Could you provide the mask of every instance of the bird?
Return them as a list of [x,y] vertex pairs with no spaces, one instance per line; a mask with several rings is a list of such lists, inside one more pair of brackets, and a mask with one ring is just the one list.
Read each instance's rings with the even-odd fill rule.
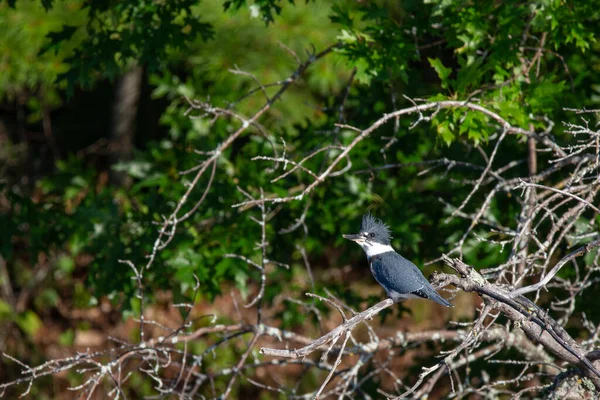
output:
[[420,298],[429,299],[447,307],[452,307],[451,303],[438,294],[416,265],[403,257],[395,251],[390,242],[391,237],[389,226],[368,213],[363,216],[359,234],[344,234],[343,238],[356,242],[365,252],[374,278],[385,290],[390,298],[395,302],[413,298]]

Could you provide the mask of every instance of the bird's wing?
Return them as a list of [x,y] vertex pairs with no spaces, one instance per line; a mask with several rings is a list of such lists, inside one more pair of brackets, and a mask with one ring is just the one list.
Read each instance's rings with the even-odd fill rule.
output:
[[430,284],[420,271],[415,265],[398,254],[393,252],[379,254],[373,257],[371,261],[373,274],[375,278],[380,284],[401,294],[405,294],[417,292],[413,294],[420,296],[419,292],[424,290]]
[[401,295],[413,295],[432,300],[447,307],[452,307],[452,304],[439,295],[422,273],[414,264],[398,254],[394,252],[390,252],[374,256],[371,262],[372,271],[376,279],[386,290],[391,297],[391,292],[396,292]]

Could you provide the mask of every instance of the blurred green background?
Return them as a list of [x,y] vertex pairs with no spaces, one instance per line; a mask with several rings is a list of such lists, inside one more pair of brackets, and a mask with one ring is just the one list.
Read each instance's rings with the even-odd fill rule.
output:
[[[271,195],[286,195],[292,188],[313,182],[309,175],[298,173],[273,183],[272,162],[250,160],[260,154],[272,156],[271,146],[286,150],[296,161],[323,145],[348,144],[356,133],[334,127],[338,121],[364,129],[384,114],[412,104],[407,98],[474,100],[497,113],[514,125],[529,129],[546,127],[545,117],[557,123],[552,135],[563,136],[561,122],[575,119],[562,108],[598,108],[600,100],[600,1],[469,2],[440,1],[201,1],[195,0],[51,1],[0,1],[0,283],[0,349],[32,366],[77,347],[77,337],[85,330],[105,331],[139,312],[131,269],[117,261],[126,258],[141,266],[156,239],[156,222],[171,213],[192,177],[178,173],[193,167],[203,159],[196,151],[211,151],[241,124],[223,118],[210,126],[210,118],[189,118],[187,98],[233,108],[237,114],[252,116],[266,103],[262,90],[245,97],[260,81],[264,85],[286,80],[298,67],[295,55],[302,61],[338,42],[338,48],[309,67],[306,72],[259,121],[268,135],[245,134],[219,157],[213,186],[201,207],[180,226],[175,237],[145,276],[145,294],[150,305],[189,299],[197,274],[201,285],[199,302],[208,304],[228,296],[233,287],[246,299],[257,290],[258,272],[239,260],[222,257],[229,252],[255,257],[260,231],[248,216],[259,212],[230,207],[246,199],[235,187],[254,192],[261,186]],[[288,303],[282,308],[280,294],[300,299],[307,290],[323,294],[325,287],[353,306],[373,303],[384,296],[370,276],[360,249],[342,241],[341,234],[358,231],[361,215],[369,210],[392,226],[394,247],[418,265],[435,258],[460,238],[469,222],[446,221],[450,211],[441,201],[458,205],[471,189],[455,183],[461,179],[477,179],[478,171],[456,168],[447,173],[419,175],[419,165],[368,171],[386,164],[415,163],[445,157],[484,165],[477,145],[489,152],[488,139],[498,131],[488,117],[447,109],[430,122],[409,129],[416,118],[408,117],[384,126],[352,151],[352,170],[319,186],[306,200],[281,205],[268,226],[268,257],[291,267],[269,270],[266,300],[283,327],[292,329],[309,318],[301,307]],[[470,239],[465,246],[465,259],[482,267],[497,265],[508,257],[497,245]],[[507,193],[495,200],[488,218],[515,227],[515,206]],[[524,138],[511,135],[498,156],[497,166],[527,156]],[[53,398],[64,390],[49,379],[33,388],[35,398]],[[332,159],[332,153],[324,153],[304,164],[315,172]],[[0,382],[18,377],[18,367],[0,364]],[[300,248],[305,249],[315,276],[315,288],[309,283]],[[301,216],[308,205],[303,227],[288,234],[281,233]],[[465,211],[471,212],[487,193],[477,193]],[[527,174],[525,161],[514,169],[514,176]],[[412,314],[424,313],[429,304],[418,304]],[[192,202],[202,196],[202,185],[192,193]],[[279,86],[270,86],[265,91],[272,96]],[[230,72],[236,68],[254,77]],[[140,385],[138,395],[151,390]],[[90,310],[104,309],[99,317]]]

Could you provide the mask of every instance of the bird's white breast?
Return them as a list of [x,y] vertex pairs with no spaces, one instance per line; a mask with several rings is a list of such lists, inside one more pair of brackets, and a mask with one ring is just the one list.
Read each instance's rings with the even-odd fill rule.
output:
[[364,241],[366,242],[360,243],[361,246],[364,250],[368,258],[370,258],[376,255],[392,251],[394,251],[394,250],[391,245],[386,245],[378,243],[371,242],[371,243]]

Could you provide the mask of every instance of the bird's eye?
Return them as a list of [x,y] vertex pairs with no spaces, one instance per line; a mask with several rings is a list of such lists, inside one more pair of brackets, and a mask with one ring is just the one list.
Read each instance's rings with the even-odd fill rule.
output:
[[371,234],[369,235],[371,238],[375,237],[375,233],[371,232],[373,233],[369,233]]

